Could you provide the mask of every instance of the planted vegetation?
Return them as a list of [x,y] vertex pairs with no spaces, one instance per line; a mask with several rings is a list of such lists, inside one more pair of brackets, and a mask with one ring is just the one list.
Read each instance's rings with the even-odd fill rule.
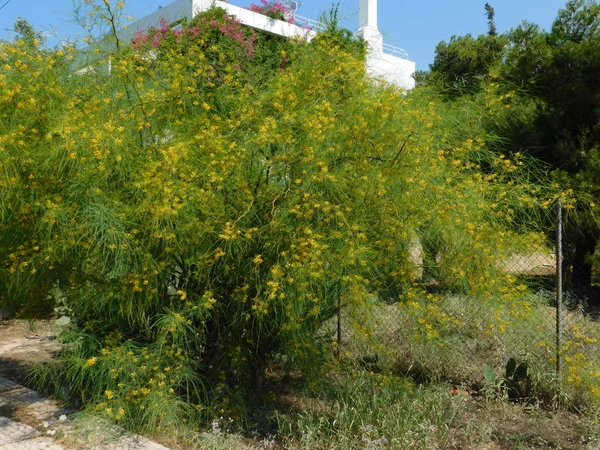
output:
[[[519,326],[533,326],[543,308],[519,278],[506,273],[502,263],[514,253],[530,254],[551,248],[544,221],[560,196],[568,208],[582,205],[576,194],[548,181],[546,166],[525,153],[497,151],[503,140],[489,126],[511,105],[510,95],[490,83],[477,97],[448,103],[428,85],[408,94],[365,75],[363,46],[333,22],[312,42],[285,40],[246,29],[222,10],[212,9],[175,29],[166,25],[137,34],[131,44],[110,33],[84,54],[74,47],[44,49],[34,34],[21,33],[14,41],[0,43],[0,218],[0,300],[28,315],[48,315],[58,306],[65,330],[60,337],[64,347],[54,362],[34,369],[32,380],[90,412],[146,433],[180,433],[182,423],[193,429],[208,429],[216,445],[233,446],[222,431],[274,429],[288,445],[313,449],[317,442],[332,448],[429,448],[451,442],[450,430],[464,403],[444,388],[426,388],[401,376],[417,363],[422,374],[471,381],[441,356],[470,339],[489,344],[518,342]],[[595,344],[594,335],[574,334],[568,369],[577,367],[564,381],[580,409],[594,411],[600,402],[600,358],[577,350]],[[119,28],[115,20],[124,4],[85,2],[104,31]],[[480,324],[461,329],[460,313],[476,305],[487,311]],[[380,326],[390,307],[406,311],[405,327]],[[522,389],[520,365],[498,383],[499,388]],[[348,322],[347,342],[336,338],[333,324],[338,313]],[[291,395],[301,395],[308,404],[300,411],[285,406]],[[481,360],[479,380],[487,363],[492,374],[506,359]],[[542,379],[533,387],[541,392],[556,380]],[[422,262],[414,258],[415,241],[423,248]],[[433,279],[438,294],[426,289]],[[426,350],[441,357],[427,359]],[[457,311],[448,315],[442,304]],[[409,347],[398,346],[398,335]]]

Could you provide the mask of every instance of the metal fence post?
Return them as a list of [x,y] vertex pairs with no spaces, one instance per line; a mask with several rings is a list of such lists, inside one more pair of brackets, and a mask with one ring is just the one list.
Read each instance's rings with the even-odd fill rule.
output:
[[342,340],[342,335],[341,314],[341,295],[338,295],[337,308],[337,349],[339,353],[341,351],[341,347],[343,343]]
[[556,370],[559,393],[561,392],[561,367],[562,327],[562,291],[563,287],[562,268],[563,259],[562,250],[562,230],[563,226],[562,219],[562,202],[558,198],[557,207],[556,255]]

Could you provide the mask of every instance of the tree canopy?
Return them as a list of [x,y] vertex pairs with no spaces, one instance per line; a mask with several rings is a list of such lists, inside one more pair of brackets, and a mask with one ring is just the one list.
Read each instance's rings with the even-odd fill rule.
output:
[[461,97],[475,101],[485,101],[483,93],[491,89],[505,96],[506,109],[501,118],[488,122],[488,129],[500,134],[504,140],[499,149],[506,154],[524,152],[549,165],[554,171],[554,178],[566,189],[575,189],[581,199],[568,225],[569,265],[573,265],[572,282],[573,287],[589,288],[592,284],[592,266],[600,232],[595,208],[600,196],[598,149],[600,144],[600,5],[594,0],[569,0],[558,13],[550,31],[545,31],[536,25],[526,22],[501,35],[489,34],[474,38],[470,36],[453,36],[448,43],[443,42],[438,45],[434,62],[425,82],[450,101]]

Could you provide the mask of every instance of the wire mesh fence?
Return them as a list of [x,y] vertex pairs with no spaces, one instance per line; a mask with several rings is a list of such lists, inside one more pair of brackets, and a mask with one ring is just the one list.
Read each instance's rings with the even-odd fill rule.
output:
[[[508,377],[507,364],[511,359],[528,367],[528,382],[524,394],[550,400],[565,397],[584,403],[589,395],[600,399],[600,309],[594,307],[585,299],[563,291],[562,280],[561,223],[557,219],[557,236],[555,248],[544,248],[522,253],[516,252],[504,258],[499,265],[506,276],[514,278],[518,296],[508,291],[505,296],[466,295],[454,290],[445,290],[430,280],[416,292],[403,292],[400,301],[385,301],[374,297],[368,310],[342,309],[332,333],[343,351],[368,366],[385,368],[419,377],[440,378],[456,383],[485,387],[484,368],[502,379]],[[559,204],[557,218],[563,217]]]

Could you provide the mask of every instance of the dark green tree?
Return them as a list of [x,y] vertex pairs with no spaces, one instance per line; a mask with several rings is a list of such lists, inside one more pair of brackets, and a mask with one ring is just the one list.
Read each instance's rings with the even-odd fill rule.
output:
[[[539,82],[540,86],[539,92],[546,106],[539,116],[538,129],[541,136],[541,155],[567,174],[576,189],[596,199],[600,198],[600,172],[599,168],[600,128],[600,49],[600,6],[595,1],[583,0],[571,0],[558,14],[547,40],[552,52],[552,58]],[[592,273],[593,257],[600,233],[598,223],[583,205],[579,205],[576,223],[569,231],[569,242],[572,248],[572,283],[574,287],[588,289],[592,283]]]
[[[425,80],[447,100],[468,99],[465,95],[481,92],[493,82],[500,94],[510,94],[511,108],[502,112],[502,117],[489,117],[487,126],[490,132],[499,135],[497,150],[509,155],[518,152],[525,152],[551,167],[555,178],[566,189],[574,189],[579,199],[567,225],[567,262],[571,286],[591,293],[593,268],[600,228],[590,205],[599,203],[600,193],[600,72],[600,6],[596,0],[569,0],[559,12],[549,32],[542,30],[539,26],[526,22],[501,35],[495,34],[493,7],[486,3],[489,31],[488,36],[453,36],[448,43],[442,42],[437,46],[434,62]],[[471,96],[471,102],[487,101],[484,96]]]
[[581,43],[589,39],[593,39],[598,33],[600,25],[599,21],[600,11],[600,7],[596,0],[569,0],[566,4],[564,8],[559,11],[556,20],[553,22],[550,42],[555,45],[561,45],[569,42],[574,43]]
[[488,3],[486,3],[484,8],[485,8],[487,20],[488,20],[488,35],[491,36],[496,36],[497,34],[497,29],[495,23],[495,11],[493,7]]
[[433,64],[430,67],[430,82],[434,84],[449,98],[454,98],[466,94],[472,94],[481,90],[482,84],[488,77],[491,71],[498,63],[504,51],[506,40],[504,36],[481,35],[476,38],[468,34],[464,36],[452,36],[449,42],[442,41],[437,45]]
[[508,44],[503,55],[503,62],[500,69],[503,84],[508,88],[517,90],[526,93],[529,97],[541,95],[543,90],[541,79],[546,76],[548,68],[552,59],[552,49],[548,42],[548,34],[535,24],[525,21],[507,33]]

